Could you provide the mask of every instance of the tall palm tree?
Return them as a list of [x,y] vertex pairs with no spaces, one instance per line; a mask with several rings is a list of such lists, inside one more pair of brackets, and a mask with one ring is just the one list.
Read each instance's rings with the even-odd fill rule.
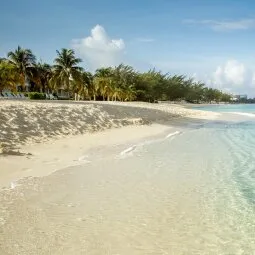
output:
[[76,83],[72,83],[71,89],[74,94],[75,92],[75,99],[79,100],[82,99],[88,98],[91,100],[93,85],[93,75],[89,72],[84,71],[80,73],[80,77],[77,81]]
[[76,59],[74,50],[70,49],[64,49],[64,48],[60,50],[62,51],[57,51],[57,56],[54,61],[56,63],[53,67],[53,76],[51,80],[51,81],[55,86],[56,87],[67,91],[70,92],[70,88],[72,85],[72,87],[76,86],[80,81],[81,83],[81,73],[83,70],[83,68],[77,65],[83,61],[79,58],[77,58]]
[[[98,95],[98,94],[103,97],[103,100],[104,102],[107,97],[107,101],[109,101],[111,96],[113,93],[113,86],[112,81],[110,77],[95,77],[94,80],[94,90],[96,91],[96,95]],[[94,99],[95,101],[95,96]]]
[[37,62],[32,70],[32,79],[35,83],[37,88],[41,92],[45,93],[47,89],[49,90],[50,85],[49,87],[50,80],[52,76],[52,69],[50,65],[45,63],[39,62],[38,63]]
[[8,52],[7,57],[8,55],[8,60],[14,65],[17,71],[21,76],[23,78],[23,82],[22,82],[28,92],[30,84],[29,79],[31,75],[31,70],[35,64],[36,60],[36,58],[35,56],[30,49],[24,49],[19,46],[18,47],[15,51],[12,51]]
[[98,95],[102,96],[104,102],[105,98],[107,98],[108,102],[113,93],[113,85],[114,87],[113,80],[113,69],[110,67],[106,68],[103,68],[97,69],[94,75],[94,100],[96,99],[96,95]]
[[84,90],[84,96],[88,98],[89,98],[90,101],[92,96],[93,96],[94,88],[93,80],[93,76],[90,72],[86,71],[82,72],[82,83]]

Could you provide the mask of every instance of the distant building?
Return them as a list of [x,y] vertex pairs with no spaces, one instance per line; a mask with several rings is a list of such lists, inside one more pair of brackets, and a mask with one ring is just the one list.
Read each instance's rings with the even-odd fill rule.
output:
[[239,95],[239,99],[243,99],[247,100],[247,95]]
[[244,95],[235,95],[230,99],[233,101],[247,100],[248,96],[247,98],[247,95],[243,94]]

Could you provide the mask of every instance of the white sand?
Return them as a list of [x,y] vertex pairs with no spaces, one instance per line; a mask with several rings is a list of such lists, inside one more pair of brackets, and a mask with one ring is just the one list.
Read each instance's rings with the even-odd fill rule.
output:
[[[22,152],[32,153],[32,156],[11,156],[0,157],[1,174],[0,172],[0,187],[7,187],[21,178],[29,176],[42,176],[47,175],[55,171],[71,166],[85,164],[89,160],[88,155],[92,149],[99,150],[104,147],[108,148],[112,148],[116,146],[122,147],[126,144],[136,144],[142,139],[160,134],[170,129],[168,126],[155,124],[148,126],[129,126],[118,129],[112,129],[92,134],[84,134],[57,140],[52,140],[44,143],[22,146],[21,149]],[[118,152],[122,152],[120,148]]]
[[97,104],[122,106],[135,107],[149,109],[156,110],[160,110],[160,111],[172,114],[182,117],[194,118],[203,119],[208,119],[210,120],[218,118],[220,115],[220,113],[204,111],[195,109],[190,109],[185,107],[185,105],[172,104],[168,103],[155,103],[155,104],[143,102],[115,102],[109,101],[111,102],[97,102]]
[[[204,187],[207,180],[199,152],[193,151],[192,143],[202,150],[204,146],[191,142],[184,154],[182,146],[178,148],[178,142],[174,145],[175,135],[185,135],[182,124],[190,122],[189,116],[193,119],[214,119],[219,115],[207,112],[195,111],[175,105],[136,103],[110,103],[26,102],[0,102],[0,141],[4,146],[4,153],[0,154],[0,187],[8,187],[0,191],[0,254],[36,254],[40,255],[49,254],[61,255],[68,254],[187,254],[197,252],[197,243],[201,247],[201,251],[209,251],[203,247],[208,243],[206,232],[212,221],[210,216],[215,214],[209,206],[209,217],[204,217],[204,199],[212,196],[196,188]],[[153,140],[152,147],[164,154],[167,160],[160,160],[155,152],[143,144]],[[170,147],[158,148],[156,138],[162,139],[166,145],[170,141]],[[11,155],[18,148],[24,155],[17,156]],[[210,161],[217,162],[218,158],[212,157]],[[209,149],[204,154],[211,149],[210,144],[205,143]],[[196,124],[201,122],[193,121],[191,127]],[[182,171],[181,168],[187,168],[191,171]],[[199,174],[194,175],[193,168]],[[149,151],[144,156],[144,149]],[[40,178],[24,178],[30,176]],[[211,188],[204,190],[210,192]],[[191,162],[191,167],[186,167]],[[224,230],[219,228],[224,235]],[[193,141],[197,141],[195,136]]]
[[[99,149],[105,147],[109,148],[105,152],[112,150],[118,145],[135,143],[139,140],[154,136],[167,131],[171,127],[158,124],[137,126],[143,124],[152,123],[161,119],[167,120],[172,118],[172,116],[183,117],[188,117],[200,119],[213,119],[219,116],[218,114],[183,108],[182,106],[166,104],[128,103],[109,102],[76,104],[58,103],[22,102],[9,101],[0,103],[0,142],[5,145],[9,145],[19,147],[21,152],[26,153],[30,153],[33,155],[17,156],[9,155],[0,157],[0,187],[13,185],[12,183],[21,178],[29,176],[42,176],[47,175],[57,170],[74,165],[84,164],[89,160],[86,156],[94,149]],[[105,130],[100,132],[92,133],[90,131]],[[109,106],[115,106],[110,109]]]

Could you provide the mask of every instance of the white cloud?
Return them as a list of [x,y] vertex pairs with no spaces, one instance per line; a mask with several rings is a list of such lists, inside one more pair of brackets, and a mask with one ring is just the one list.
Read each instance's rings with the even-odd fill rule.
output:
[[229,84],[230,84],[234,87],[240,87],[244,86],[245,82],[247,82],[248,78],[248,72],[246,68],[243,63],[241,63],[236,60],[228,60],[225,64],[217,67],[216,70],[213,74],[214,82],[220,85]]
[[191,19],[187,20],[182,21],[185,23],[192,24],[198,24],[207,26],[216,31],[221,31],[240,30],[246,30],[255,27],[255,19],[250,19],[232,20],[224,20],[220,21],[216,20],[203,20],[199,21]]
[[125,44],[123,39],[111,39],[108,35],[103,27],[97,24],[91,31],[91,35],[85,38],[72,40],[72,46],[76,51],[78,55],[82,58],[89,64],[90,68],[94,70],[100,67],[111,66],[117,65],[121,63],[125,48]]
[[248,96],[254,96],[255,94],[255,89],[254,91],[255,83],[255,71],[253,66],[247,65],[244,64],[239,61],[235,60],[228,60],[223,64],[218,66],[212,75],[211,84],[212,87],[215,87],[234,94],[248,94]]

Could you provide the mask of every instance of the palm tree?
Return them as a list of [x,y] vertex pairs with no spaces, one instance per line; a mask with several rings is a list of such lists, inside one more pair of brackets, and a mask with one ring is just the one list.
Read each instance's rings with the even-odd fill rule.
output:
[[137,92],[134,86],[132,85],[128,86],[125,90],[125,101],[132,101],[136,99]]
[[84,71],[82,74],[82,81],[84,84],[86,88],[86,95],[89,99],[90,100],[94,93],[93,94],[94,90],[93,77],[92,73],[88,72],[89,71]]
[[96,95],[99,95],[103,97],[103,101],[107,98],[108,102],[113,93],[113,86],[114,88],[113,79],[113,69],[110,67],[106,68],[101,68],[96,70],[94,77],[94,92],[95,90],[94,96],[94,100],[96,99]]
[[30,82],[29,84],[29,79],[31,75],[31,67],[32,69],[35,64],[36,60],[36,57],[35,56],[30,49],[24,49],[19,46],[18,47],[13,53],[12,51],[8,52],[7,57],[8,55],[8,60],[14,65],[17,71],[21,76],[23,85],[25,86],[27,91],[29,90]]
[[64,49],[64,48],[60,50],[62,51],[57,51],[57,56],[54,61],[56,63],[53,67],[53,76],[51,80],[51,81],[55,88],[57,88],[68,91],[69,94],[70,89],[71,85],[73,88],[78,85],[80,81],[81,83],[81,73],[83,70],[83,68],[77,65],[83,61],[79,58],[77,58],[76,59],[74,50],[70,49]]
[[95,71],[94,77],[98,77],[102,78],[102,77],[106,78],[108,77],[112,77],[113,73],[113,69],[110,67],[106,67],[108,68],[100,68]]
[[120,102],[121,100],[122,102],[125,97],[125,93],[122,88],[116,87],[114,87],[113,90],[112,99],[113,101],[117,101],[117,98]]
[[8,89],[15,90],[17,89],[15,85],[18,83],[22,82],[21,76],[18,74],[15,68],[15,66],[8,61],[3,60],[3,61],[0,62],[0,94],[3,89]]
[[52,69],[50,65],[45,63],[39,62],[38,62],[32,70],[33,76],[32,74],[32,79],[38,86],[39,91],[45,93],[48,88],[49,91],[50,85],[49,87],[50,80],[52,76]]
[[113,86],[112,81],[110,77],[95,77],[94,80],[95,91],[104,98],[103,99],[104,102],[107,97],[107,101],[109,101],[111,96],[112,96],[113,92]]

